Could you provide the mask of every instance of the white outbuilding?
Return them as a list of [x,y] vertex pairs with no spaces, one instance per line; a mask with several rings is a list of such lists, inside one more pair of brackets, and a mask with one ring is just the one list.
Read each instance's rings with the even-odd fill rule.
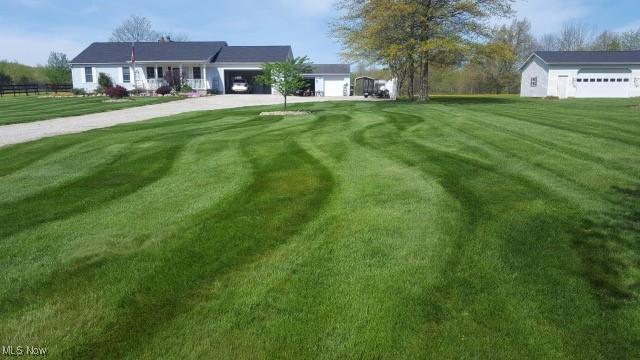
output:
[[532,54],[521,67],[521,97],[545,97],[550,96],[562,98],[619,98],[640,97],[640,51],[540,51]]

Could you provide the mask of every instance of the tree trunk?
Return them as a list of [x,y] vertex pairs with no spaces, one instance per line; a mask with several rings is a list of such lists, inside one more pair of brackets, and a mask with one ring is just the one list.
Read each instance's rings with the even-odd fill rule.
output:
[[427,60],[422,64],[421,68],[420,81],[420,101],[428,101],[429,99],[429,61]]
[[286,113],[287,109],[287,97],[288,96],[284,95],[284,110]]
[[410,67],[409,79],[408,90],[408,95],[411,100],[414,100],[414,88],[415,72],[413,67]]

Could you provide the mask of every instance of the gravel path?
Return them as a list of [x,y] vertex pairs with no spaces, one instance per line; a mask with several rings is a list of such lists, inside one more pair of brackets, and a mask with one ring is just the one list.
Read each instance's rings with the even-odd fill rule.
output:
[[[83,132],[94,129],[103,128],[125,123],[137,122],[155,118],[193,111],[224,109],[251,106],[280,104],[283,97],[271,95],[225,95],[219,96],[205,97],[117,110],[108,112],[69,117],[33,122],[0,126],[0,146],[22,143],[53,136]],[[289,103],[329,101],[363,100],[361,97],[291,97]]]

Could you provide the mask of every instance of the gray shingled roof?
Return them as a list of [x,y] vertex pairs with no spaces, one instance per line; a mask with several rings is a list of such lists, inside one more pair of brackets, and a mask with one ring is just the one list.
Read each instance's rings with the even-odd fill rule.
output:
[[283,61],[293,56],[291,46],[228,46],[223,48],[219,55],[215,58],[214,62],[220,63],[237,62],[258,63]]
[[[227,46],[226,42],[217,41],[213,42],[141,42],[135,43],[135,49],[136,61],[207,61],[217,55],[223,47]],[[92,44],[72,60],[71,63],[89,64],[96,63],[123,63],[131,60],[131,43],[111,42],[98,42]]]
[[612,63],[640,63],[640,51],[539,51],[534,53],[544,61],[549,64],[587,64],[591,63],[595,64]]
[[350,64],[313,64],[313,71],[308,74],[326,75],[337,74],[335,75],[350,74],[350,68],[351,68]]

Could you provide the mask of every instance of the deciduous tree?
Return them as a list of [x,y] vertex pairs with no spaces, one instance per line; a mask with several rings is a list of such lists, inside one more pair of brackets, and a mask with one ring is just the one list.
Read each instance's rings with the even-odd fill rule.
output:
[[288,59],[285,61],[272,63],[268,63],[263,66],[263,74],[256,77],[256,81],[264,85],[271,86],[284,97],[284,110],[287,111],[287,98],[305,85],[305,81],[302,75],[312,71],[312,67],[307,56]]
[[51,52],[48,61],[47,65],[45,69],[47,77],[50,83],[55,84],[65,84],[71,82],[71,68],[67,57],[64,53],[58,52]]
[[110,41],[117,42],[130,42],[153,41],[157,41],[160,37],[159,33],[152,28],[151,20],[143,16],[132,15],[119,26],[113,30]]
[[408,79],[408,94],[413,97],[414,77],[418,77],[420,100],[429,99],[429,83],[430,65],[435,64],[447,64],[459,62],[464,54],[470,50],[473,40],[487,35],[489,27],[487,21],[490,17],[505,16],[511,12],[510,0],[339,0],[338,7],[343,13],[332,25],[332,34],[344,44],[346,55],[353,58],[364,57],[387,65],[397,78],[403,72]]

